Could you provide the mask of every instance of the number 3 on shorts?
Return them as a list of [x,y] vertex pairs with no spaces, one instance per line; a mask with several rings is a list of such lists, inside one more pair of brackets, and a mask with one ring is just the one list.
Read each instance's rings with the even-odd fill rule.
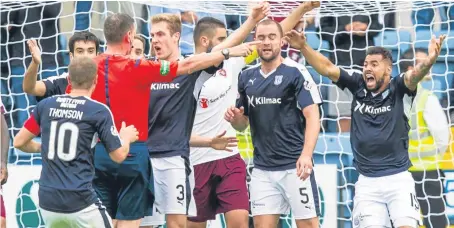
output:
[[180,191],[179,194],[179,196],[177,196],[177,200],[181,201],[185,199],[185,195],[184,186],[180,184],[181,185],[177,185],[176,188],[177,189]]
[[306,204],[309,202],[309,195],[307,193],[307,188],[305,187],[301,187],[300,189],[299,187],[299,192],[302,197],[301,201],[300,199],[301,203]]

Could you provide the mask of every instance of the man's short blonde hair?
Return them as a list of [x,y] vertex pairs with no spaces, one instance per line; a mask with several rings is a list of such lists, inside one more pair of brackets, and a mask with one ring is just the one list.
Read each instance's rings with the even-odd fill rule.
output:
[[160,14],[159,14],[152,16],[151,20],[151,24],[155,24],[160,22],[164,22],[167,23],[168,28],[171,34],[172,35],[177,32],[179,32],[181,35],[181,29],[182,25],[181,20],[179,15],[175,14],[166,13],[162,13]]

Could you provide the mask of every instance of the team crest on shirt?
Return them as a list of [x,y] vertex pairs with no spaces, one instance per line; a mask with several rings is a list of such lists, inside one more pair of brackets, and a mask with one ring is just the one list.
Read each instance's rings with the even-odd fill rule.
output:
[[217,72],[218,75],[225,77],[227,76],[226,71],[223,69],[219,69]]
[[110,128],[111,132],[111,134],[114,136],[118,136],[118,132],[115,126],[111,126],[111,130]]
[[305,81],[304,84],[304,88],[309,91],[310,90],[313,88],[314,85],[315,84],[308,81]]
[[274,84],[276,85],[280,85],[282,82],[283,75],[278,75],[276,76],[275,77]]
[[360,219],[359,216],[355,216],[357,217],[354,217],[353,221],[354,219],[354,226],[357,227],[358,227],[360,223]]
[[200,98],[199,100],[199,104],[201,107],[202,108],[208,108],[208,106],[209,100],[206,98]]

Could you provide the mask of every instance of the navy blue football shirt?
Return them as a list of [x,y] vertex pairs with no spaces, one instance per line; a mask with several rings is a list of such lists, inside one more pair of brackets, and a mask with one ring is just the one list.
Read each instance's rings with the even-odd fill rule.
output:
[[303,115],[302,110],[306,107],[313,104],[319,104],[322,102],[317,88],[310,74],[304,66],[286,58],[282,64],[278,66],[275,70],[266,75],[260,70],[260,65],[243,71],[240,75],[238,86],[239,96],[237,100],[237,107],[244,106],[244,113],[249,119],[252,139],[254,147],[254,167],[260,169],[272,171],[294,169],[296,166],[296,162],[303,150],[304,141],[305,119]]
[[39,101],[51,96],[56,95],[61,95],[66,93],[69,92],[68,89],[69,82],[68,81],[68,73],[65,73],[59,76],[53,76],[43,80],[41,81],[44,83],[46,90],[45,94],[42,96],[38,96],[36,97],[37,101]]
[[[171,83],[153,83],[151,89],[149,111],[149,130],[147,144],[151,157],[156,157],[184,156],[189,159],[189,143],[195,116],[197,101],[200,91],[204,82],[213,74],[202,73],[206,71],[201,71],[188,75],[177,76]],[[216,68],[206,70],[211,71],[218,68]]]
[[98,201],[97,196],[92,186],[92,182],[94,175],[94,167],[93,162],[94,148],[99,138],[108,151],[114,151],[122,146],[118,133],[114,125],[112,114],[106,106],[87,97],[72,97],[68,95],[48,97],[37,104],[30,118],[25,125],[27,129],[36,135],[41,131],[42,170],[39,185],[39,203],[41,208],[49,211],[61,213],[74,213],[89,206]]
[[341,89],[348,88],[353,95],[352,108],[352,117],[350,139],[354,157],[354,165],[359,173],[365,176],[376,177],[391,175],[408,170],[411,166],[408,153],[408,134],[409,130],[408,117],[413,99],[416,93],[409,90],[406,86],[404,80],[404,74],[391,79],[389,86],[382,92],[378,94],[373,94],[367,90],[362,74],[358,72],[348,72],[341,68],[340,77],[337,84]]

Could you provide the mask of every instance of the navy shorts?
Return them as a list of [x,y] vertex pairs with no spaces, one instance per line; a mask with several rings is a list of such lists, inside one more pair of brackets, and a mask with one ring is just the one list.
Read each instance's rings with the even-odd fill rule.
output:
[[98,143],[96,147],[94,160],[95,166],[95,176],[93,182],[94,188],[99,198],[105,207],[112,219],[125,220],[136,220],[152,213],[152,207],[154,202],[152,173],[151,164],[147,147],[145,143],[140,142],[131,144],[130,149],[130,153],[124,162],[120,164],[116,163],[110,158],[103,145]]

